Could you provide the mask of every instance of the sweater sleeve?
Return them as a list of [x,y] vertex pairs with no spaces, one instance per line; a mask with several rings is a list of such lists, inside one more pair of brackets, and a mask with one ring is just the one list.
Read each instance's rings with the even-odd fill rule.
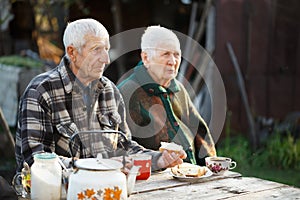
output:
[[152,156],[151,169],[153,171],[162,170],[157,166],[157,162],[161,154],[160,152],[144,148],[144,147],[140,145],[135,141],[132,140],[131,130],[130,130],[126,121],[126,109],[124,103],[123,97],[122,96],[120,97],[119,112],[122,118],[121,130],[122,128],[125,132],[128,139],[129,144],[128,147],[128,155],[140,153],[143,153],[148,154]]
[[185,102],[185,106],[188,111],[186,122],[188,124],[186,124],[193,133],[197,133],[195,135],[195,148],[199,150],[201,149],[199,148],[204,148],[206,151],[208,155],[212,155],[216,154],[215,145],[210,131],[206,123],[196,108],[191,100],[187,91],[181,83],[177,83],[179,84],[182,91],[181,96],[182,102]]

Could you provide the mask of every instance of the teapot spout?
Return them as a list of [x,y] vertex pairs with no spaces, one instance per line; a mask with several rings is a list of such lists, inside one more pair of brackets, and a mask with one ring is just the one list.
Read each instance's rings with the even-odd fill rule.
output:
[[131,174],[135,176],[137,175],[138,172],[139,174],[139,170],[141,166],[137,166],[133,165],[129,172],[129,176]]
[[136,180],[136,176],[137,176],[139,172],[140,166],[132,166],[132,167],[129,172],[127,176],[127,190],[128,196],[131,194],[134,188]]

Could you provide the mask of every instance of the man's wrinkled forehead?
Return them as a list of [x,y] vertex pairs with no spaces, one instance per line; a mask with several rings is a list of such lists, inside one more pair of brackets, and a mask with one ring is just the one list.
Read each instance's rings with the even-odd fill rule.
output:
[[92,32],[93,33],[89,32],[91,33],[88,33],[83,37],[88,40],[89,39],[95,39],[95,38],[103,40],[107,40],[109,39],[109,35],[108,34],[104,32],[100,32],[96,34]]
[[93,42],[99,42],[107,44],[109,44],[109,36],[105,34],[100,36],[97,36],[93,34],[88,34],[84,36],[85,41],[88,42],[88,41]]

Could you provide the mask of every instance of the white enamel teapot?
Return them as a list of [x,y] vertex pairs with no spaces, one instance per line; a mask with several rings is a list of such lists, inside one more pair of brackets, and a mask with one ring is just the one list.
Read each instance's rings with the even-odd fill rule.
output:
[[[139,168],[138,166],[133,166],[127,176],[121,171],[122,167],[125,166],[125,155],[123,155],[123,163],[116,160],[105,158],[98,154],[97,158],[84,158],[76,160],[73,159],[73,163],[74,167],[73,172],[69,175],[68,182],[67,196],[67,200],[86,199],[99,199],[103,200],[112,199],[119,199],[126,200],[132,191],[135,183],[136,178]],[[108,132],[106,131],[96,131],[99,133]],[[111,130],[111,132],[119,133],[120,132]],[[75,136],[73,135],[70,141],[72,141]],[[126,139],[123,133],[121,135]]]

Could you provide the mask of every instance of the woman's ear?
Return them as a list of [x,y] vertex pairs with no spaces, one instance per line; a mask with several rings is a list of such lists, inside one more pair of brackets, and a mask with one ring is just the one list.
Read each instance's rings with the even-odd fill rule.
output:
[[145,67],[148,68],[149,62],[149,58],[146,52],[142,51],[140,55]]

